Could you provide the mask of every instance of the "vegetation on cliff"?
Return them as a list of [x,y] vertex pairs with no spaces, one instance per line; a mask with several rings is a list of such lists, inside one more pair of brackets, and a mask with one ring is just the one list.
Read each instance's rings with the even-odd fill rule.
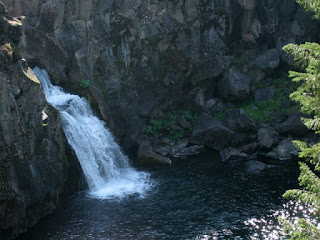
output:
[[[320,134],[320,109],[319,105],[320,101],[320,47],[319,43],[307,43],[300,45],[290,44],[284,47],[284,51],[294,56],[296,62],[303,70],[302,72],[290,71],[290,76],[296,82],[301,84],[296,91],[289,96],[301,105],[301,111],[312,116],[309,118],[301,118],[306,126],[317,134]],[[315,208],[316,216],[320,210],[320,179],[317,175],[320,169],[320,142],[310,146],[302,141],[294,141],[297,148],[301,151],[299,157],[304,159],[312,165],[301,162],[300,167],[301,173],[299,178],[299,182],[302,189],[290,190],[285,193],[284,197],[296,200]],[[319,239],[320,235],[320,231],[316,222],[311,222],[305,219],[300,219],[294,223],[287,221],[285,222],[286,230],[291,239]],[[308,1],[297,1],[308,11],[312,11],[315,13],[314,17],[320,20],[320,1],[316,0]]]

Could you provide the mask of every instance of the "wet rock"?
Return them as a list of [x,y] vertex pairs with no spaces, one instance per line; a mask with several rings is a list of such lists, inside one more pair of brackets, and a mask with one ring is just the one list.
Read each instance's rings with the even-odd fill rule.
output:
[[246,172],[247,171],[251,173],[257,173],[262,171],[266,169],[267,168],[267,164],[263,163],[264,162],[254,160],[250,160],[245,163],[246,168]]
[[302,123],[301,118],[302,117],[308,117],[307,115],[300,112],[296,113],[287,119],[288,120],[284,122],[281,127],[281,133],[284,134],[288,134],[292,136],[302,136],[309,132],[309,129]]
[[273,128],[265,127],[258,130],[258,143],[259,147],[266,149],[270,149],[275,143],[275,136],[274,132],[275,130]]
[[184,149],[182,153],[186,156],[196,155],[204,151],[205,149],[205,147],[204,146],[194,145],[189,147],[188,147]]
[[288,138],[286,139],[281,141],[278,145],[276,149],[276,153],[278,154],[278,158],[282,160],[286,159],[290,159],[293,157],[291,156],[296,156],[298,155],[298,151],[297,149],[292,142],[293,140],[292,138]]
[[184,157],[194,155],[196,155],[205,150],[204,146],[195,145],[187,147],[188,146],[181,145],[177,145],[179,146],[174,146],[172,149],[172,156],[176,158]]
[[174,155],[180,152],[181,152],[181,150],[186,148],[189,143],[187,139],[185,139],[178,141],[172,148],[172,155]]
[[258,146],[259,145],[255,142],[253,143],[251,143],[246,145],[242,147],[243,152],[250,154],[254,153],[256,150]]
[[235,148],[230,147],[226,149],[220,151],[220,157],[222,162],[228,162],[226,161],[236,160],[245,159],[249,157],[249,155]]
[[138,154],[138,159],[141,163],[146,164],[154,164],[169,165],[172,163],[170,159],[161,155],[156,153],[148,141],[142,141],[140,144]]
[[253,120],[248,117],[243,109],[234,109],[236,110],[231,110],[227,112],[225,117],[225,121],[227,124],[227,125],[231,130],[239,132],[252,132],[256,130],[256,125]]
[[217,119],[206,113],[201,113],[198,118],[191,136],[189,142],[198,145],[202,145],[218,149],[226,147],[230,145],[234,132],[225,126],[222,122]]
[[164,140],[160,140],[156,142],[155,151],[160,154],[164,156],[166,156],[170,154],[171,152],[171,146],[175,145],[174,144],[174,142],[172,140],[168,139],[162,139]]
[[265,156],[272,159],[278,159],[279,157],[277,153],[273,151],[269,151],[271,152],[268,152]]
[[219,93],[222,98],[227,101],[240,101],[247,100],[249,96],[250,92],[250,77],[239,71],[236,67],[232,67],[224,76],[219,82],[218,86],[219,88]]

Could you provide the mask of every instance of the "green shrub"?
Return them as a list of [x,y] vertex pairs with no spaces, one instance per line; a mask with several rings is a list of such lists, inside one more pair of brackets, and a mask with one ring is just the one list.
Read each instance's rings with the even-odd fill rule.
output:
[[216,113],[215,115],[214,113],[214,117],[221,121],[224,121],[225,119],[226,114],[227,110],[224,110],[224,111]]
[[85,88],[89,87],[90,85],[90,80],[87,80],[84,79],[80,80],[80,84],[79,82],[80,87]]
[[192,129],[185,130],[185,129],[178,130],[171,128],[175,125],[178,125],[178,121],[181,117],[182,118],[187,121],[193,126],[195,123],[197,118],[197,114],[193,113],[190,109],[185,109],[187,110],[179,111],[174,111],[166,112],[162,117],[155,119],[150,119],[149,124],[147,127],[147,133],[148,133],[153,136],[156,137],[162,134],[163,135],[167,135],[170,139],[174,141],[178,141],[182,139],[186,134],[191,133]]
[[257,123],[262,123],[267,122],[271,119],[270,118],[269,114],[260,108],[255,106],[251,106],[253,107],[247,107],[244,109],[246,113],[253,121]]

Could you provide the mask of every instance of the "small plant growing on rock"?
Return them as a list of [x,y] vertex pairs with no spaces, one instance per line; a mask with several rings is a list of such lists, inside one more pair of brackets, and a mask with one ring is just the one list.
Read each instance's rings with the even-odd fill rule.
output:
[[86,88],[90,86],[90,81],[88,80],[82,79],[79,84],[81,86],[79,87]]

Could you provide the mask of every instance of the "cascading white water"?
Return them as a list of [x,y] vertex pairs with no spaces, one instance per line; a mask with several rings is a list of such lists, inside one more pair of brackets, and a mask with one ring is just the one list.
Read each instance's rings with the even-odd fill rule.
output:
[[89,187],[91,195],[100,198],[105,198],[122,197],[129,194],[136,193],[143,195],[148,188],[150,188],[149,177],[147,173],[137,171],[129,165],[128,158],[122,152],[109,130],[105,127],[103,122],[93,115],[91,108],[86,100],[76,95],[65,93],[62,88],[51,84],[49,76],[45,70],[36,67],[33,71],[40,81],[48,102],[60,112],[64,131],[69,143],[73,148],[81,165]]

